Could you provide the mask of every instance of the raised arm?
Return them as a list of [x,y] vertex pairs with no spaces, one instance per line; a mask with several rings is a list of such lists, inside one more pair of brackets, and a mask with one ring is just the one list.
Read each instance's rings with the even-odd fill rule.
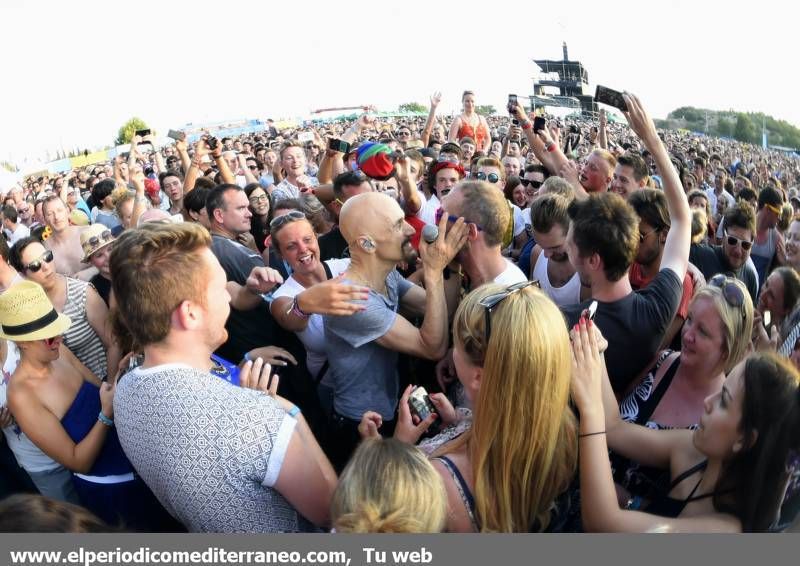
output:
[[598,140],[600,148],[608,151],[607,124],[607,118],[606,113],[604,109],[600,109],[599,114],[599,121]]
[[400,156],[396,161],[395,166],[396,176],[400,189],[404,204],[404,212],[408,215],[415,215],[422,208],[423,202],[416,185],[415,181],[412,177],[410,169],[410,159],[404,156]]
[[668,268],[674,271],[682,282],[687,271],[691,238],[691,211],[678,174],[671,162],[667,151],[658,135],[654,124],[636,95],[625,93],[624,97],[629,110],[624,113],[630,126],[643,142],[646,148],[654,157],[658,172],[661,176],[671,224],[667,237],[660,267],[661,270]]
[[437,91],[432,94],[430,98],[430,108],[428,117],[421,136],[421,140],[423,143],[423,147],[428,147],[433,127],[435,123],[437,108],[441,101],[442,96],[440,92]]
[[[607,433],[604,422],[602,396],[602,360],[590,320],[588,323],[579,323],[577,332],[573,333],[573,373],[572,388],[573,398],[580,413],[580,426],[579,431],[581,506],[583,524],[587,531],[604,532],[646,532],[658,529],[689,532],[706,531],[736,531],[742,529],[736,520],[729,516],[718,514],[682,519],[671,519],[641,512],[620,509],[618,502],[608,455]],[[655,431],[646,429],[651,439],[659,442],[671,451],[690,441],[691,430]],[[634,425],[628,427],[644,429]]]
[[433,360],[439,360],[447,354],[448,340],[448,316],[443,283],[443,270],[452,260],[464,244],[468,233],[468,228],[461,217],[448,231],[447,226],[447,218],[443,215],[439,225],[439,236],[433,244],[427,244],[423,238],[420,242],[420,253],[423,265],[426,294],[425,315],[421,328],[417,329],[401,316],[397,316],[393,325],[387,334],[377,340],[379,344],[389,349]]

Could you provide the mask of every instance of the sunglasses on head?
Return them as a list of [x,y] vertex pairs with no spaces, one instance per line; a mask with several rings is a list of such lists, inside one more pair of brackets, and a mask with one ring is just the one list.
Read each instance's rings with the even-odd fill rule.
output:
[[525,178],[521,179],[520,180],[520,181],[524,187],[532,186],[534,188],[540,188],[543,184],[543,182],[534,180],[524,179]]
[[500,176],[494,173],[487,174],[483,172],[478,172],[476,175],[476,179],[483,181],[487,181],[490,183],[495,184],[500,180]]
[[488,295],[479,301],[479,305],[485,308],[485,338],[484,349],[488,349],[491,329],[491,314],[495,308],[507,298],[512,295],[530,286],[540,287],[538,280],[520,282],[509,286],[504,290],[494,294]]
[[752,241],[745,240],[737,238],[726,233],[726,236],[728,245],[733,246],[741,245],[742,249],[746,251],[750,250],[753,244]]
[[292,210],[286,214],[276,217],[270,222],[270,233],[280,229],[285,225],[289,223],[301,220],[306,219],[305,213],[296,210]]
[[724,274],[717,274],[708,281],[708,285],[721,289],[723,297],[730,306],[742,309],[742,317],[744,318],[746,314],[743,306],[745,301],[744,292],[740,286],[736,284],[736,279],[729,277]]
[[51,263],[54,259],[54,255],[52,250],[48,250],[39,258],[26,266],[24,266],[26,271],[33,273],[38,272],[42,267],[43,263]]
[[90,238],[87,242],[91,247],[96,247],[102,242],[104,243],[109,241],[113,238],[112,234],[110,230],[103,231],[99,236],[94,236]]

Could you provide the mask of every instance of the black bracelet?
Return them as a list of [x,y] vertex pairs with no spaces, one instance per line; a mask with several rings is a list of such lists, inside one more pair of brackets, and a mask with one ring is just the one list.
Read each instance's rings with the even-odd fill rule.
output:
[[592,433],[579,434],[578,437],[581,438],[593,436],[598,435],[605,434],[606,432],[604,429],[603,431],[591,432]]

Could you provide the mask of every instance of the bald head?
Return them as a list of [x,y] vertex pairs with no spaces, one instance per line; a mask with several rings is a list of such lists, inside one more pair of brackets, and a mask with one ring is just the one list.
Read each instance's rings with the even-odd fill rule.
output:
[[350,245],[360,236],[366,235],[374,238],[391,227],[399,218],[403,218],[403,214],[397,202],[389,196],[375,192],[371,192],[354,196],[348,199],[341,208],[339,228],[346,242]]

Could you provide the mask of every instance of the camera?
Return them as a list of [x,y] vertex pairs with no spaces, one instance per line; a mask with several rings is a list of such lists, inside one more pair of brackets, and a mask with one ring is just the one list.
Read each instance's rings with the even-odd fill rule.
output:
[[[424,387],[418,386],[413,389],[408,400],[409,407],[412,415],[417,417],[422,421],[429,417],[431,414],[436,413],[436,409]],[[434,434],[439,430],[439,424],[436,420],[428,429],[429,433]]]
[[212,136],[210,136],[206,138],[206,142],[208,146],[209,149],[213,151],[214,150],[218,147],[218,139]]

